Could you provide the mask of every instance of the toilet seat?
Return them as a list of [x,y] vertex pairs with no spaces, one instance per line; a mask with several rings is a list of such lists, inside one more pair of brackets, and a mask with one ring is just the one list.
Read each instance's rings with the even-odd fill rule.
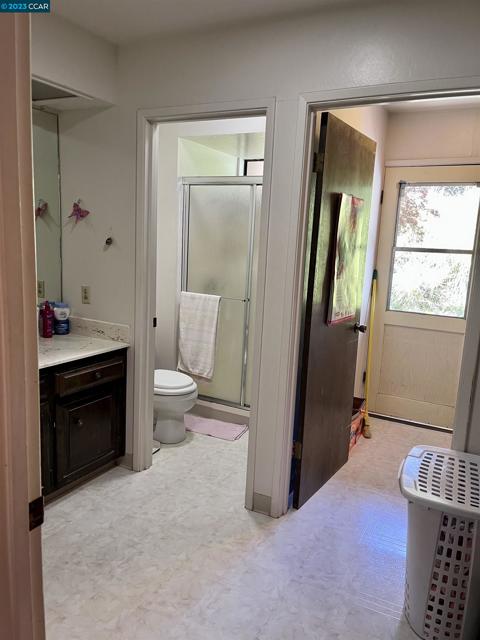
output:
[[164,396],[182,396],[190,394],[196,391],[197,386],[194,380],[189,376],[183,373],[176,371],[159,369],[154,372],[154,394]]

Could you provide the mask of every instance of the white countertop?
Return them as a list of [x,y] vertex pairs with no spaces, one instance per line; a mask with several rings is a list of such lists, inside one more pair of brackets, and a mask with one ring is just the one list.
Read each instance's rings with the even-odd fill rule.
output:
[[50,367],[77,360],[125,348],[129,346],[127,343],[114,340],[95,338],[87,336],[72,334],[64,336],[59,336],[55,335],[51,338],[39,338],[39,369]]

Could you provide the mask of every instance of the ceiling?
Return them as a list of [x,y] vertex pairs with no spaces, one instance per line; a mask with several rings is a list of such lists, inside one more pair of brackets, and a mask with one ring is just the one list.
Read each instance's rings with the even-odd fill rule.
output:
[[124,44],[157,35],[168,35],[242,23],[258,20],[292,15],[324,7],[348,4],[363,4],[368,0],[133,0],[57,0],[52,0],[52,12],[115,44]]

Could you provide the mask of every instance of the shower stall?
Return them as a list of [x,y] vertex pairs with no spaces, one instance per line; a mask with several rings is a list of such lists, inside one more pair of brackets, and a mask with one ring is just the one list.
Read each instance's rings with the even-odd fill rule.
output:
[[258,242],[258,224],[262,195],[262,177],[183,178],[182,290],[192,292],[217,295],[221,297],[219,316],[214,376],[212,380],[198,383],[199,396],[204,399],[232,406],[249,408],[252,379],[252,356],[255,309]]

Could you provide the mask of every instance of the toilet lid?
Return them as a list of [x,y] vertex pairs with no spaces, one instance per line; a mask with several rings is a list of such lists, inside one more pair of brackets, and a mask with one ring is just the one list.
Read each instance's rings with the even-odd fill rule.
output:
[[154,390],[156,394],[163,395],[184,395],[192,392],[196,390],[197,386],[193,379],[189,376],[183,373],[176,371],[159,369],[154,372]]

